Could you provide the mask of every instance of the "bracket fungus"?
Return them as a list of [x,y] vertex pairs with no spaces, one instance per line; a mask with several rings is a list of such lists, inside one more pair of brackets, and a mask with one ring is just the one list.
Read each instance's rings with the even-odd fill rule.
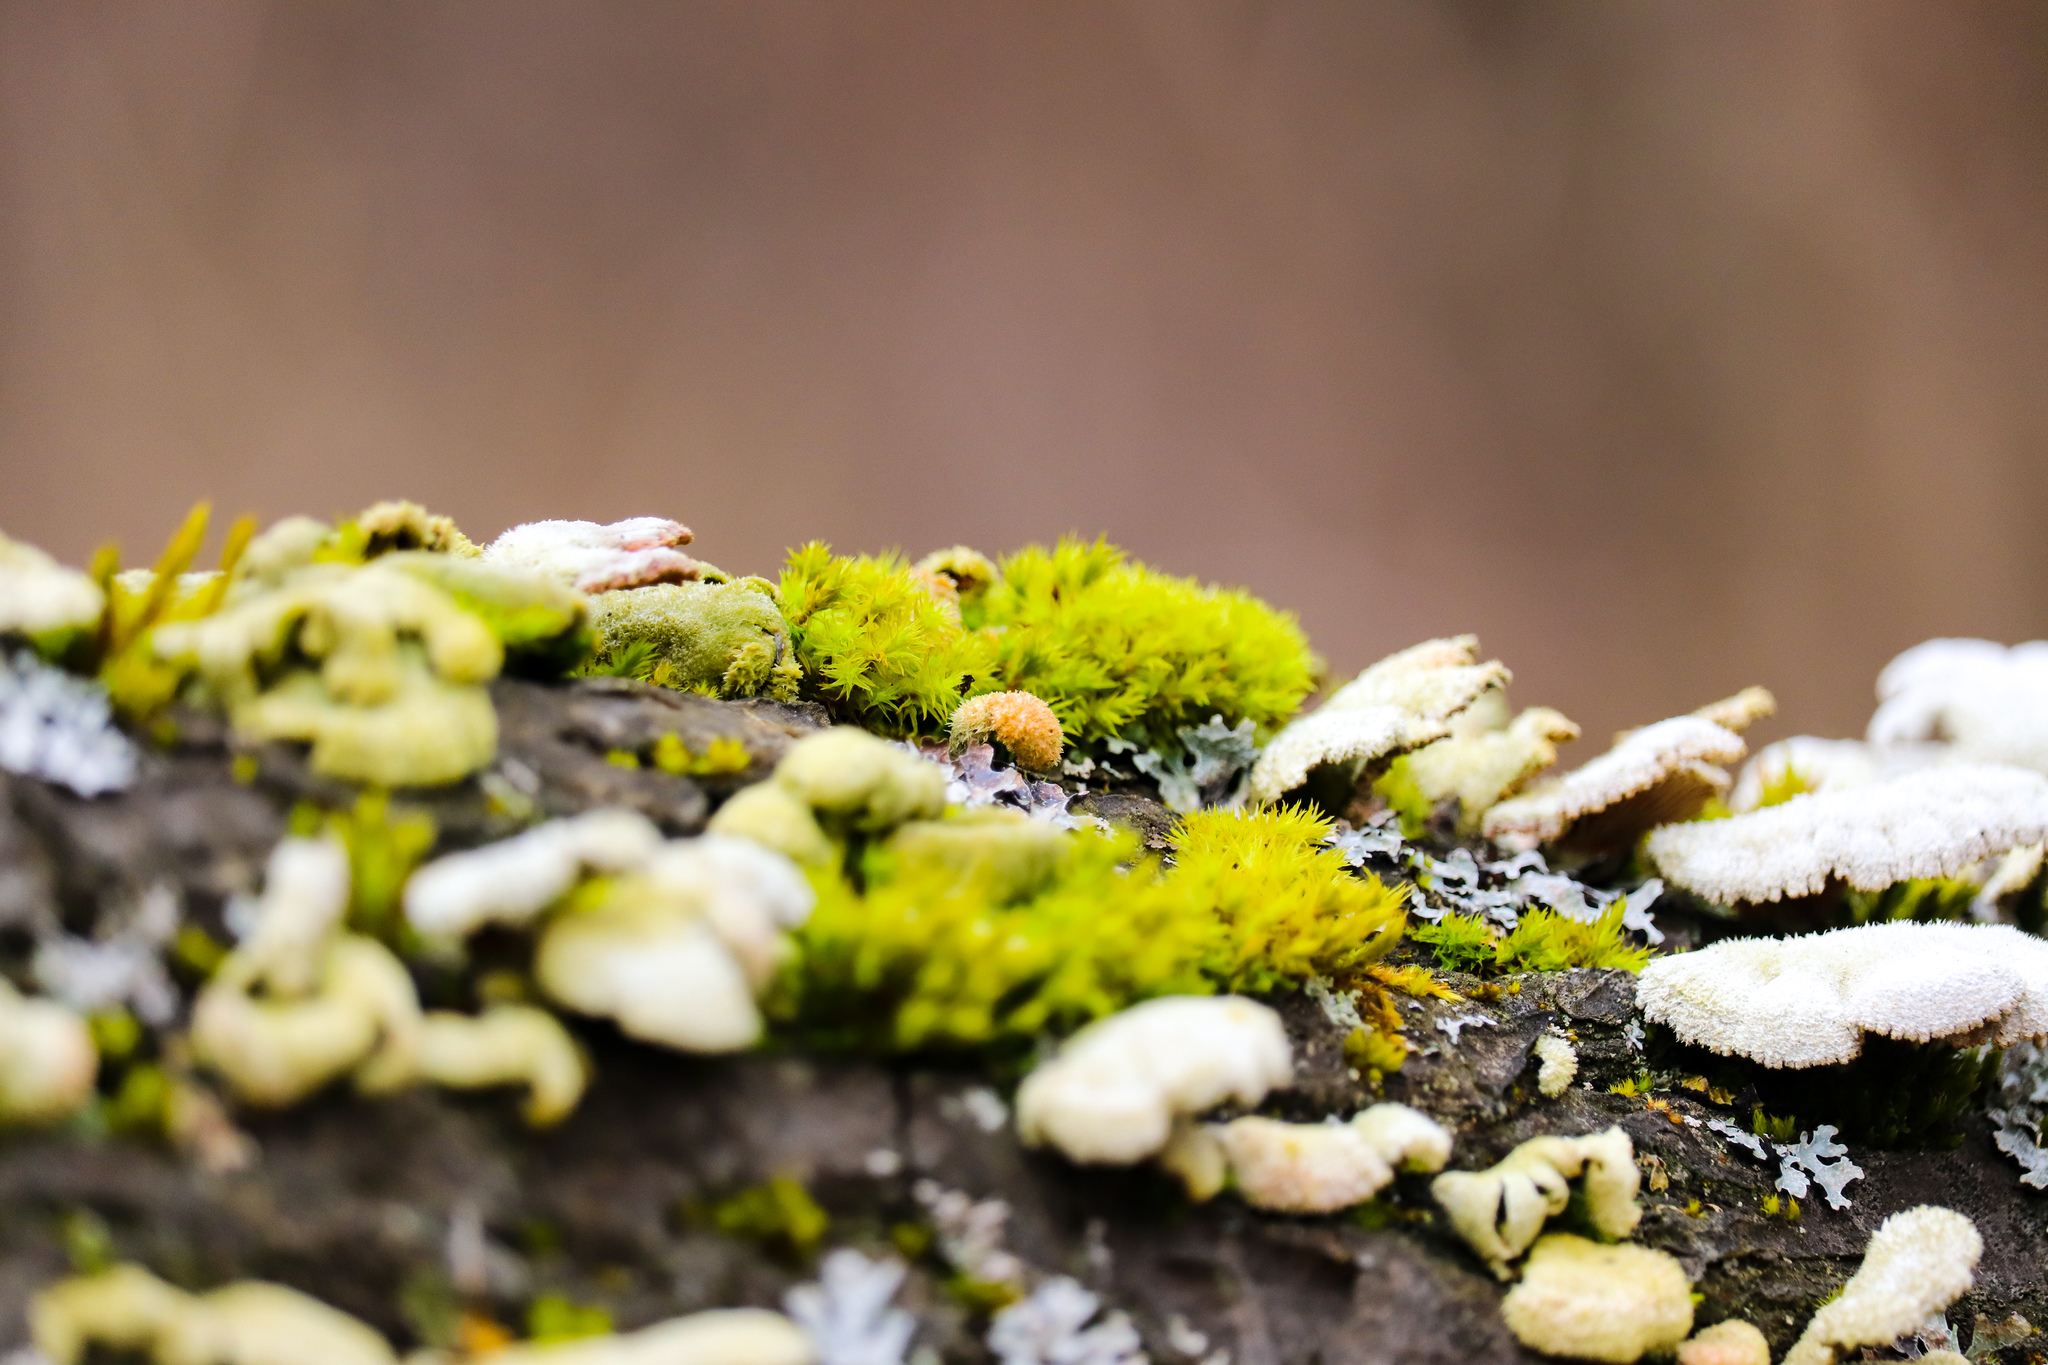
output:
[[1890,922],[1785,939],[1728,938],[1700,950],[1658,958],[1643,970],[1637,985],[1637,1002],[1646,1018],[1669,1027],[1683,1041],[1725,1055],[1739,1055],[1773,1068],[1801,1068],[1841,1064],[1858,1056],[1866,1033],[1915,1042],[1942,1040],[1961,1046],[1989,1042],[2005,1045],[2048,1034],[2048,942],[2009,926]]
[[1819,894],[1835,879],[1861,891],[1877,891],[1906,879],[1954,877],[2012,848],[2048,839],[2048,777],[2017,768],[1993,765],[1951,765],[1925,769],[1866,786],[1809,793],[1729,819],[1670,826],[1651,834],[1647,854],[1669,881],[1714,901],[1758,903]]
[[785,702],[796,700],[803,675],[771,586],[761,579],[724,583],[698,582],[664,583],[599,593],[588,600],[595,640],[593,658],[599,667],[619,668],[639,656],[634,675],[677,690],[696,690],[722,697],[766,696]]
[[1503,1319],[1523,1344],[1550,1355],[1628,1365],[1646,1354],[1667,1352],[1680,1344],[1691,1330],[1694,1308],[1689,1281],[1680,1263],[1667,1253],[1633,1245],[1604,1245],[1569,1234],[1550,1234],[1535,1243],[1521,1279],[1500,1304]]
[[1432,1183],[1432,1194],[1448,1215],[1453,1227],[1503,1281],[1509,1277],[1509,1263],[1531,1246],[1549,1217],[1564,1211],[1571,1197],[1570,1180],[1582,1179],[1587,1217],[1596,1231],[1606,1238],[1623,1238],[1634,1229],[1642,1214],[1635,1201],[1640,1179],[1628,1135],[1618,1126],[1584,1137],[1538,1136],[1523,1142],[1492,1168],[1475,1172],[1446,1172]]
[[1991,641],[1976,639],[1932,639],[1900,653],[1880,672],[1877,682],[1878,707],[1868,725],[1867,738],[1873,746],[1936,744],[1945,759],[1958,762],[2011,764],[2048,774],[2048,641],[2032,641],[2007,648]]
[[1768,711],[1769,693],[1753,689],[1694,713],[1657,722],[1621,736],[1611,749],[1569,773],[1492,807],[1481,822],[1484,835],[1507,848],[1522,851],[1550,844],[1601,850],[1630,846],[1642,832],[1669,821],[1690,819],[1711,799],[1727,792],[1731,778],[1721,765],[1741,759],[1746,746],[1731,724],[1745,724]]
[[243,1102],[270,1107],[290,1105],[346,1074],[366,1093],[390,1092],[422,1079],[460,1089],[523,1083],[528,1089],[527,1118],[536,1125],[554,1123],[573,1109],[588,1080],[579,1052],[557,1020],[537,1010],[497,1005],[476,1018],[449,1012],[422,1013],[414,984],[403,963],[378,941],[341,929],[351,887],[347,855],[337,842],[287,838],[273,851],[259,920],[247,940],[223,961],[194,1004],[191,1036],[195,1057],[223,1076]]
[[1865,1346],[1884,1347],[1911,1333],[1970,1289],[1983,1244],[1975,1225],[1963,1214],[1933,1206],[1920,1206],[1889,1216],[1870,1239],[1862,1265],[1836,1298],[1822,1305],[1785,1358],[1784,1365],[1834,1365],[1844,1352]]
[[1017,1129],[1027,1146],[1053,1145],[1077,1163],[1132,1164],[1167,1146],[1176,1118],[1191,1117],[1227,1100],[1255,1106],[1272,1087],[1286,1085],[1292,1074],[1291,1051],[1279,1016],[1266,1006],[1240,997],[1173,996],[1141,1003],[1086,1027],[1069,1039],[1057,1055],[1034,1069],[1016,1093]]
[[690,543],[694,533],[680,523],[657,517],[639,517],[608,524],[569,520],[547,520],[523,524],[508,529],[482,551],[484,560],[536,571],[586,594],[665,583],[695,581],[702,577],[704,566],[675,547]]
[[1522,789],[1530,779],[1556,762],[1558,745],[1578,739],[1581,729],[1562,713],[1546,707],[1527,708],[1510,719],[1503,694],[1490,691],[1451,721],[1451,735],[1408,754],[1404,760],[1409,777],[1428,802],[1457,801],[1461,827],[1475,828],[1485,812]]
[[61,565],[38,548],[0,535],[0,636],[23,634],[45,654],[58,654],[73,636],[97,626],[105,605],[104,593],[88,574]]
[[1337,691],[1314,712],[1285,726],[1266,748],[1252,768],[1247,792],[1254,803],[1272,803],[1307,783],[1314,769],[1334,765],[1354,780],[1365,765],[1442,740],[1451,734],[1450,719],[1489,691],[1506,686],[1512,675],[1498,660],[1477,664],[1478,637],[1467,635],[1424,642],[1374,663]]
[[1229,1184],[1253,1207],[1288,1213],[1328,1213],[1362,1203],[1390,1183],[1397,1171],[1440,1172],[1450,1155],[1452,1136],[1429,1117],[1405,1105],[1386,1103],[1361,1111],[1348,1122],[1295,1123],[1250,1116],[1219,1124],[1179,1124],[1160,1159],[1163,1166],[1182,1179],[1192,1199],[1207,1200]]
[[964,702],[952,715],[947,749],[955,756],[972,745],[994,742],[1006,747],[1018,766],[1033,773],[1052,773],[1060,767],[1063,739],[1059,721],[1049,705],[1029,692],[1013,691],[983,694]]
[[81,1365],[95,1346],[142,1355],[157,1365],[396,1365],[397,1359],[387,1342],[365,1323],[282,1284],[242,1281],[202,1295],[187,1294],[138,1266],[124,1263],[98,1273],[69,1278],[40,1291],[29,1304],[28,1319],[36,1349],[53,1365]]

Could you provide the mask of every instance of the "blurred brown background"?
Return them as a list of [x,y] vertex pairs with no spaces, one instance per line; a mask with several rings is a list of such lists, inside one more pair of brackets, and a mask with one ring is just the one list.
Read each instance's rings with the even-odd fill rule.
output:
[[77,561],[108,536],[146,560],[198,496],[232,511],[340,513],[397,494],[451,513],[477,537],[536,516],[674,515],[695,526],[703,555],[733,570],[771,571],[782,546],[816,536],[847,549],[971,542],[993,552],[1070,529],[1106,533],[1161,567],[1242,584],[1297,610],[1338,671],[1429,635],[1473,629],[1518,671],[1517,699],[1556,703],[1599,735],[1762,681],[1780,692],[1784,731],[1861,732],[1877,667],[1931,633],[2027,638],[2048,630],[2048,549],[2038,531],[2048,459],[2048,6],[1906,3],[1116,3],[232,3],[0,3],[0,526]]

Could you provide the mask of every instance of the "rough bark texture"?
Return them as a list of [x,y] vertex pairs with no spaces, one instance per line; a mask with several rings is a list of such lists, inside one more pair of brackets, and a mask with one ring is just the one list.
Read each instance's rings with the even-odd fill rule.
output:
[[[704,1210],[731,1193],[781,1175],[799,1179],[833,1218],[824,1245],[888,1246],[925,1218],[913,1191],[920,1179],[1008,1205],[1007,1247],[1039,1271],[1073,1274],[1132,1315],[1155,1362],[1196,1361],[1225,1348],[1233,1365],[1463,1365],[1531,1359],[1500,1323],[1500,1287],[1435,1214],[1424,1177],[1408,1177],[1360,1214],[1320,1219],[1260,1216],[1228,1196],[1195,1208],[1155,1169],[1082,1170],[1022,1148],[978,1089],[1004,1089],[993,1077],[936,1065],[821,1059],[771,1051],[727,1059],[691,1058],[629,1043],[608,1028],[580,1025],[600,1077],[575,1115],[553,1132],[524,1129],[511,1096],[418,1091],[373,1102],[339,1090],[286,1113],[236,1115],[262,1149],[251,1170],[212,1176],[157,1143],[64,1131],[0,1137],[0,1351],[23,1341],[22,1305],[37,1286],[64,1273],[81,1210],[103,1220],[118,1251],[196,1288],[250,1275],[290,1283],[370,1322],[404,1344],[441,1330],[460,1306],[512,1320],[544,1289],[607,1307],[622,1327],[719,1304],[770,1304],[810,1271],[800,1255],[714,1230]],[[1975,1291],[1949,1317],[2047,1320],[2048,1197],[2023,1188],[1977,1118],[1952,1151],[1852,1151],[1866,1172],[1839,1213],[1813,1198],[1797,1223],[1759,1211],[1778,1173],[1687,1118],[1738,1117],[1680,1090],[1640,1099],[1607,1091],[1639,1066],[1627,1038],[1634,991],[1628,974],[1582,970],[1496,982],[1467,1002],[1402,1001],[1417,1053],[1375,1094],[1345,1064],[1341,1029],[1303,998],[1278,1000],[1297,1049],[1296,1080],[1267,1110],[1307,1120],[1390,1097],[1416,1105],[1456,1130],[1455,1167],[1482,1168],[1534,1133],[1626,1128],[1646,1174],[1641,1241],[1678,1255],[1702,1292],[1699,1323],[1746,1316],[1782,1351],[1813,1306],[1855,1268],[1870,1233],[1889,1212],[1931,1201],[1973,1217],[1987,1244]],[[0,908],[16,955],[53,916],[80,933],[166,882],[201,922],[215,922],[226,896],[252,890],[296,800],[352,801],[278,746],[236,772],[218,730],[187,716],[180,741],[131,793],[89,802],[18,777],[0,787]],[[613,802],[641,809],[676,834],[699,829],[710,806],[819,721],[801,708],[732,704],[607,681],[556,687],[501,682],[502,758],[487,779],[424,797],[451,848],[510,831],[521,796],[547,815]],[[921,1319],[919,1340],[949,1361],[982,1361],[981,1322],[945,1288],[946,1267],[924,1254],[901,1298]],[[755,764],[720,787],[608,762],[611,750],[642,751],[670,730],[698,753],[715,734],[741,738]],[[1579,1083],[1555,1101],[1537,1095],[1531,1045],[1551,1025],[1577,1036]],[[450,1230],[481,1225],[488,1241],[483,1280],[456,1283]],[[1101,814],[1159,827],[1161,808],[1130,795],[1096,799]],[[1437,1022],[1471,1015],[1455,1042]]]

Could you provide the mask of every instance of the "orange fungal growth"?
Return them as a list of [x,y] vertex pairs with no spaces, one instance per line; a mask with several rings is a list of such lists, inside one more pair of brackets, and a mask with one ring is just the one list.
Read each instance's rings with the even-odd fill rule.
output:
[[954,712],[951,724],[949,748],[954,754],[972,745],[994,741],[1006,746],[1020,767],[1035,772],[1051,772],[1059,767],[1064,741],[1061,725],[1048,703],[1029,692],[1012,691],[982,695],[965,702]]

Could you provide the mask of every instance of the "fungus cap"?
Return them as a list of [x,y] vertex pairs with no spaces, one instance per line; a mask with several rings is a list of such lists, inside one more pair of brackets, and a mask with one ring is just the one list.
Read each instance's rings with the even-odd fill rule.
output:
[[1774,1069],[1843,1064],[1860,1053],[1865,1032],[1916,1042],[1949,1039],[1963,1044],[1992,1040],[2004,1045],[2048,1034],[2048,942],[2007,925],[1890,922],[1786,939],[1734,938],[1698,950],[1654,959],[1637,978],[1637,1001],[1646,1018],[1671,1028],[1680,1039],[1725,1055],[1742,1055]]
[[657,517],[639,517],[608,524],[568,520],[548,520],[519,525],[505,531],[483,551],[483,558],[538,571],[589,594],[645,586],[657,583],[693,581],[701,577],[704,566],[674,547],[690,543],[694,534],[680,523]]
[[1639,796],[1658,808],[1644,813],[1651,824],[1666,813],[1687,817],[1708,797],[1727,790],[1730,778],[1719,765],[1735,761],[1745,753],[1744,743],[1736,733],[1702,717],[1689,715],[1656,722],[1626,735],[1610,750],[1551,783],[1491,807],[1481,825],[1486,836],[1511,849],[1526,850],[1561,839],[1575,823]]
[[1231,1098],[1246,1106],[1257,1104],[1272,1087],[1286,1084],[1292,1073],[1291,1051],[1279,1016],[1268,1007],[1244,998],[1173,996],[1145,1002],[1093,1023],[1070,1038],[1057,1056],[1034,1069],[1016,1094],[1018,1132],[1028,1146],[1054,1145],[1078,1163],[1131,1164],[1157,1152],[1168,1142],[1175,1117],[1192,1116]]
[[1952,765],[1912,772],[1873,785],[1808,793],[1774,806],[1726,819],[1666,827],[1651,834],[1647,851],[1667,880],[1715,901],[1764,902],[1819,893],[1832,877],[1860,890],[1877,891],[1904,879],[1954,877],[1983,860],[2048,837],[2048,776],[2001,765]]
[[423,1018],[418,1053],[420,1072],[425,1079],[450,1088],[474,1089],[519,1083],[529,1091],[523,1114],[530,1125],[547,1126],[559,1121],[574,1109],[588,1084],[589,1074],[576,1045],[564,1027],[553,1015],[531,1006],[504,1004],[489,1007],[476,1017],[436,1010]]
[[1523,1344],[1547,1354],[1626,1365],[1649,1353],[1668,1351],[1683,1341],[1692,1328],[1693,1308],[1690,1283],[1677,1259],[1664,1252],[1631,1245],[1604,1246],[1580,1237],[1552,1233],[1536,1243],[1519,1284],[1501,1302],[1502,1318]]
[[946,769],[911,750],[850,726],[837,726],[809,735],[793,744],[778,764],[772,780],[820,814],[869,833],[886,830],[911,819],[937,817],[945,808]]
[[1886,1346],[1914,1330],[1970,1289],[1983,1243],[1972,1221],[1958,1212],[1933,1206],[1920,1206],[1889,1216],[1870,1239],[1862,1265],[1835,1299],[1821,1306],[1787,1356],[1783,1365],[1833,1365],[1839,1351],[1865,1346]]
[[2033,641],[2006,648],[1990,640],[1933,639],[1902,652],[1885,667],[1876,683],[1880,703],[1870,722],[1866,736],[1873,744],[1887,747],[1922,742],[1939,743],[1951,759],[1967,762],[2010,764],[2048,773],[2048,641]]
[[555,919],[542,935],[533,960],[536,979],[551,998],[580,1012],[614,1018],[629,1035],[687,1052],[713,1053],[743,1050],[758,1041],[763,1025],[746,968],[691,902],[648,882],[621,885],[604,904]]
[[1519,790],[1529,779],[1556,761],[1558,744],[1579,738],[1580,728],[1561,713],[1546,707],[1529,708],[1497,725],[1468,726],[1467,722],[1483,710],[1483,700],[1452,721],[1452,735],[1411,753],[1407,760],[1409,774],[1425,797],[1434,802],[1456,798],[1463,816],[1470,821]]
[[1266,748],[1252,768],[1247,790],[1253,803],[1271,803],[1304,783],[1312,769],[1327,764],[1358,764],[1419,748],[1450,735],[1449,720],[1487,692],[1506,686],[1512,675],[1498,660],[1476,665],[1478,637],[1468,635],[1425,642],[1376,662],[1335,693],[1316,711],[1287,725]]

